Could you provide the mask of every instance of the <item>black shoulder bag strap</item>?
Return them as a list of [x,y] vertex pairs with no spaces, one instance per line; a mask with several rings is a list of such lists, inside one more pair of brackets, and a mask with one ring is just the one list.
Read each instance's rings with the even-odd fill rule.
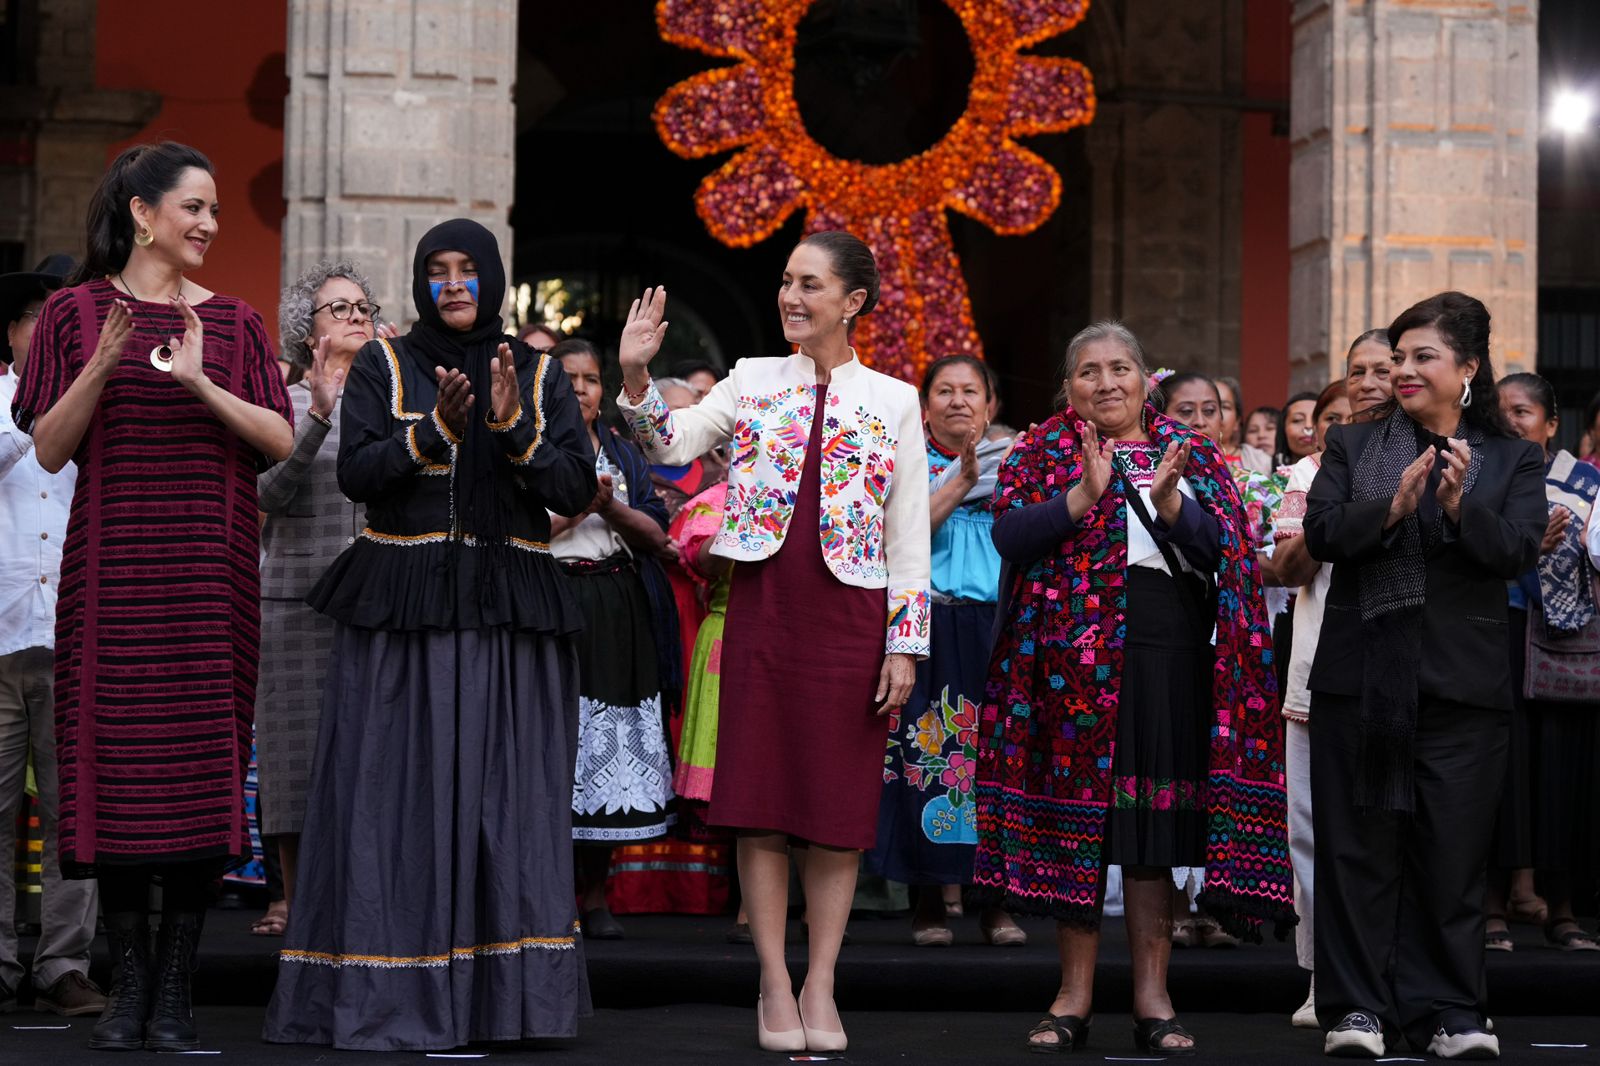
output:
[[[1125,487],[1124,496],[1128,509],[1134,513],[1157,547],[1179,591],[1192,625],[1196,632],[1204,632],[1208,640],[1215,623],[1215,609],[1209,605],[1209,581],[1183,569],[1176,552],[1166,538],[1157,534],[1152,517],[1146,508],[1142,496],[1125,469],[1118,469]],[[1200,588],[1207,588],[1204,594]]]

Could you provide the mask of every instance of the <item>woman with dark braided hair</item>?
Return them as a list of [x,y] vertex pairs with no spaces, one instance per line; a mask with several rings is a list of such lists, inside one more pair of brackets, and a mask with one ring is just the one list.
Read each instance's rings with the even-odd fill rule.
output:
[[1533,567],[1547,523],[1541,450],[1513,435],[1501,411],[1489,354],[1489,314],[1481,301],[1448,291],[1408,308],[1391,326],[1394,399],[1358,422],[1329,429],[1322,465],[1308,493],[1304,533],[1311,558],[1334,565],[1311,675],[1311,773],[1315,851],[1315,1003],[1328,1054],[1378,1057],[1403,1033],[1413,1047],[1445,1057],[1495,1057],[1499,1048],[1484,1015],[1483,899],[1490,835],[1505,767],[1511,704],[1506,585]]
[[343,398],[337,476],[345,496],[366,506],[367,526],[308,595],[308,602],[336,622],[302,839],[298,883],[264,1035],[268,1041],[375,1050],[444,1050],[473,1042],[571,1036],[589,1004],[572,884],[570,800],[577,741],[578,678],[571,638],[583,622],[549,547],[550,514],[580,514],[597,493],[594,459],[573,392],[559,363],[504,334],[500,312],[506,285],[497,241],[482,225],[456,218],[426,232],[414,253],[413,294],[419,320],[407,336],[366,343],[351,366]]

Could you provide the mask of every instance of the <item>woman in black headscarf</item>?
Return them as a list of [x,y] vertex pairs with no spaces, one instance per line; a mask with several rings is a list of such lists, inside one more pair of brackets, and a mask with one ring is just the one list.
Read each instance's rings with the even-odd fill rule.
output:
[[593,455],[575,397],[560,364],[504,334],[499,315],[506,283],[496,240],[478,223],[457,218],[429,230],[415,251],[413,294],[420,320],[407,336],[366,344],[352,366],[343,399],[337,479],[348,498],[367,505],[367,525],[307,598],[337,623],[303,835],[296,897],[264,1038],[376,1050],[440,1050],[475,1041],[571,1036],[589,1004],[572,887],[570,804],[577,740],[578,678],[570,637],[582,622],[549,549],[549,513],[580,514],[597,494]]

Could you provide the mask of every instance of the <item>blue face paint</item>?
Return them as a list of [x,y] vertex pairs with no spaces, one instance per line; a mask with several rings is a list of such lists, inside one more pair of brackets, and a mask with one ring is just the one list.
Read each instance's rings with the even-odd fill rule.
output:
[[[468,278],[459,283],[464,285],[475,303],[479,300],[479,278]],[[429,286],[433,301],[437,304],[443,290],[449,282],[441,281],[430,281]]]

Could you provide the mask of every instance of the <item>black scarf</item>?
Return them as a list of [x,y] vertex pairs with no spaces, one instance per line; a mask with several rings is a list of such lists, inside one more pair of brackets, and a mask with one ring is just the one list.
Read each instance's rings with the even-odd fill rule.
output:
[[[1432,470],[1417,510],[1400,521],[1392,547],[1359,568],[1359,597],[1362,616],[1363,666],[1359,768],[1355,799],[1359,806],[1410,812],[1414,805],[1412,745],[1416,724],[1426,578],[1426,553],[1441,541],[1444,515],[1435,498],[1442,458]],[[1405,469],[1431,444],[1441,455],[1449,450],[1448,441],[1419,426],[1398,405],[1368,439],[1352,474],[1354,500],[1393,500]],[[1473,451],[1463,483],[1463,498],[1471,492],[1481,467],[1484,439],[1482,430],[1463,421],[1455,434],[1464,438]]]
[[[414,254],[412,292],[419,319],[405,339],[405,349],[432,376],[434,367],[459,370],[467,377],[474,397],[451,476],[452,538],[459,541],[469,535],[485,550],[484,563],[490,571],[504,567],[509,549],[508,518],[496,481],[497,448],[486,423],[492,412],[490,363],[502,342],[512,342],[513,352],[520,346],[504,332],[499,312],[506,293],[506,281],[497,240],[482,224],[460,217],[438,224],[421,238]],[[427,278],[427,257],[441,251],[459,251],[471,257],[478,270],[478,313],[471,330],[457,331],[444,324]],[[493,595],[494,581],[481,582],[485,595]]]

